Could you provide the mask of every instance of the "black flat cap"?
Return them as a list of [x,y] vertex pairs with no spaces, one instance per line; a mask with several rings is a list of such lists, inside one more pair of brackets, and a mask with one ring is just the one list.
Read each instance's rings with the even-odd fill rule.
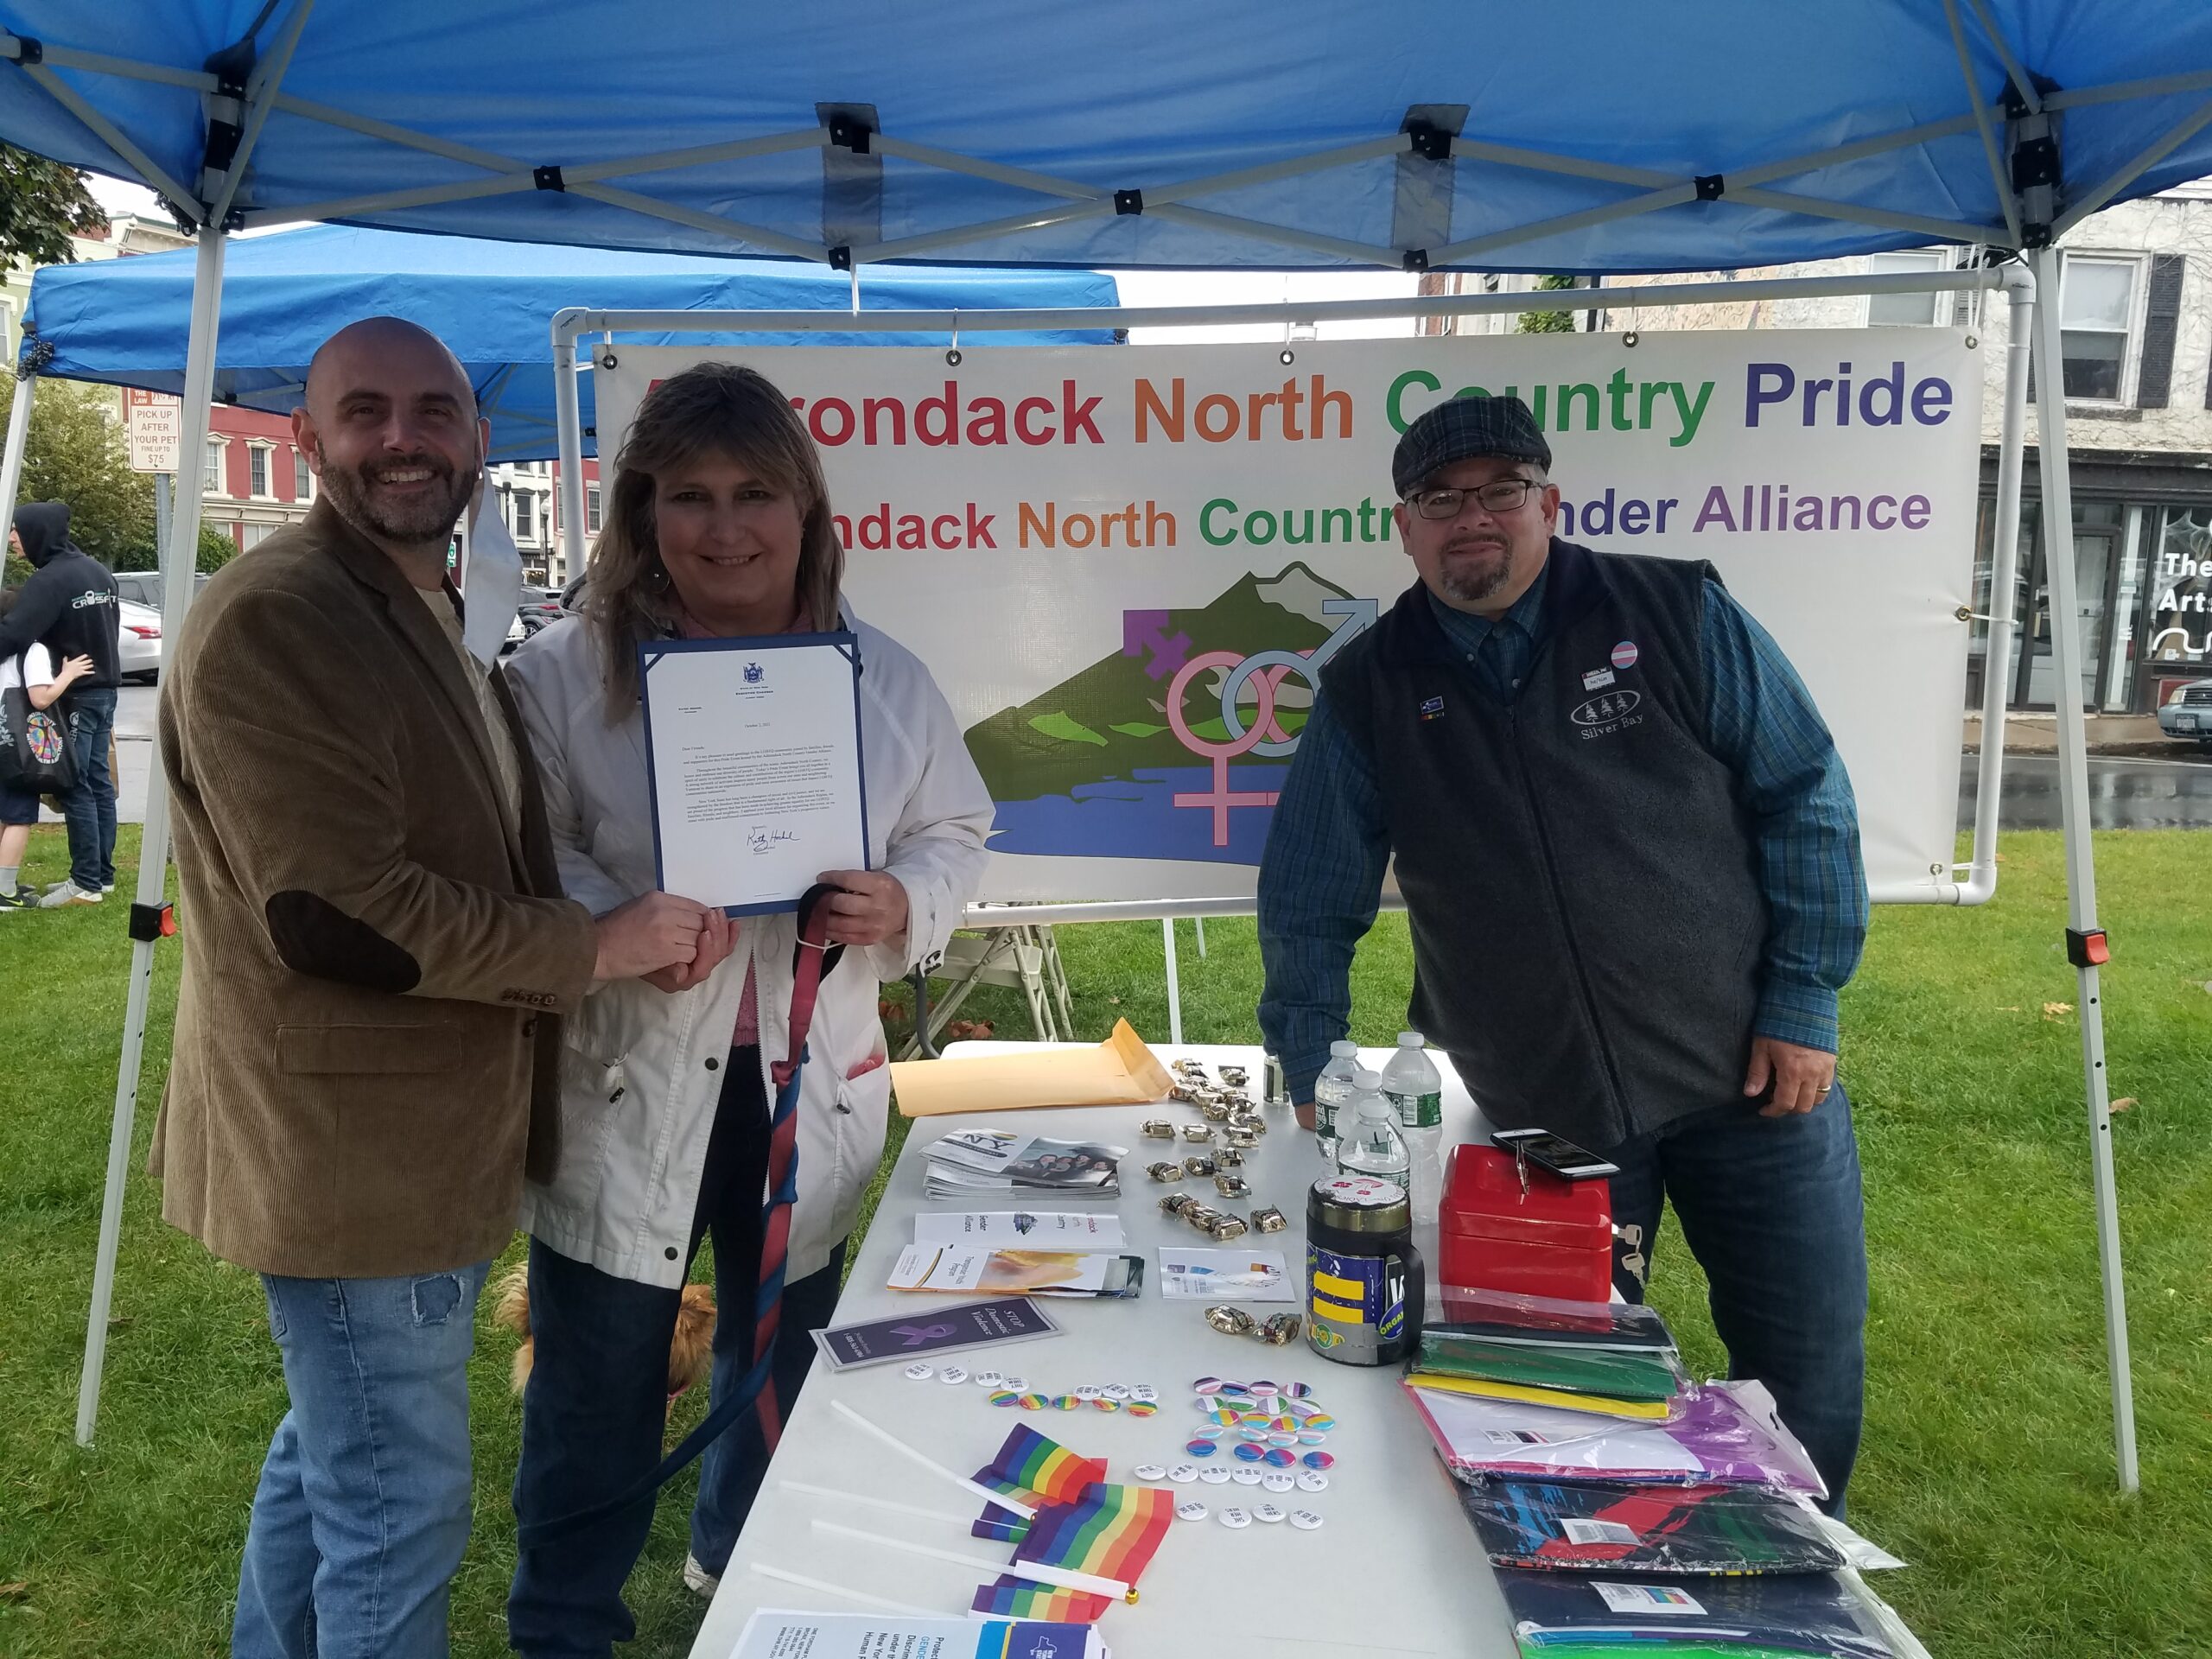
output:
[[1461,396],[1438,405],[1417,418],[1399,439],[1392,463],[1394,489],[1402,499],[1440,468],[1465,459],[1497,457],[1527,461],[1548,469],[1552,455],[1541,429],[1526,404],[1516,397]]

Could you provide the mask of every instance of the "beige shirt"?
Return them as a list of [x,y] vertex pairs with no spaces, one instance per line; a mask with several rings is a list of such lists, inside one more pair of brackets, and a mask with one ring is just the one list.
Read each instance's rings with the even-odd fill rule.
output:
[[446,590],[415,588],[453,645],[478,703],[480,715],[487,731],[504,799],[515,821],[519,822],[521,809],[519,766],[504,713],[491,688],[489,675],[466,650],[461,620]]

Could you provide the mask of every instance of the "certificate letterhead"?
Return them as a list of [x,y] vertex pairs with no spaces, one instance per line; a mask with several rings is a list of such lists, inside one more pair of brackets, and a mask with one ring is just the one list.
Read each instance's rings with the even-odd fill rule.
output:
[[868,868],[868,842],[860,731],[858,645],[854,633],[841,632],[755,638],[649,641],[639,646],[639,674],[659,888],[741,915],[792,910],[824,869]]

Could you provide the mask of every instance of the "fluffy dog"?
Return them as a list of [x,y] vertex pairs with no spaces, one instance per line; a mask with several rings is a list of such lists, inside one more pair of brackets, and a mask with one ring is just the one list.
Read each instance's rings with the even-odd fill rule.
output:
[[[671,1408],[685,1390],[709,1379],[717,1309],[710,1287],[691,1282],[683,1287],[669,1357],[667,1379],[668,1403]],[[522,1339],[512,1361],[512,1389],[518,1396],[522,1394],[534,1363],[534,1341],[531,1327],[527,1267],[517,1266],[499,1281],[494,1319],[518,1333]]]

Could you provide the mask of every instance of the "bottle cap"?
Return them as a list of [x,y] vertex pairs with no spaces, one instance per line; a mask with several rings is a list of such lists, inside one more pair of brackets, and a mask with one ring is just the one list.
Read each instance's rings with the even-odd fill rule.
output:
[[1420,1049],[1425,1047],[1425,1039],[1419,1032],[1405,1031],[1399,1033],[1397,1039],[1398,1046],[1402,1049]]
[[1332,1056],[1341,1058],[1356,1057],[1358,1052],[1357,1044],[1347,1039],[1337,1039],[1331,1044],[1330,1051]]
[[1354,1087],[1363,1091],[1379,1091],[1382,1084],[1382,1078],[1379,1073],[1363,1067],[1354,1071]]

